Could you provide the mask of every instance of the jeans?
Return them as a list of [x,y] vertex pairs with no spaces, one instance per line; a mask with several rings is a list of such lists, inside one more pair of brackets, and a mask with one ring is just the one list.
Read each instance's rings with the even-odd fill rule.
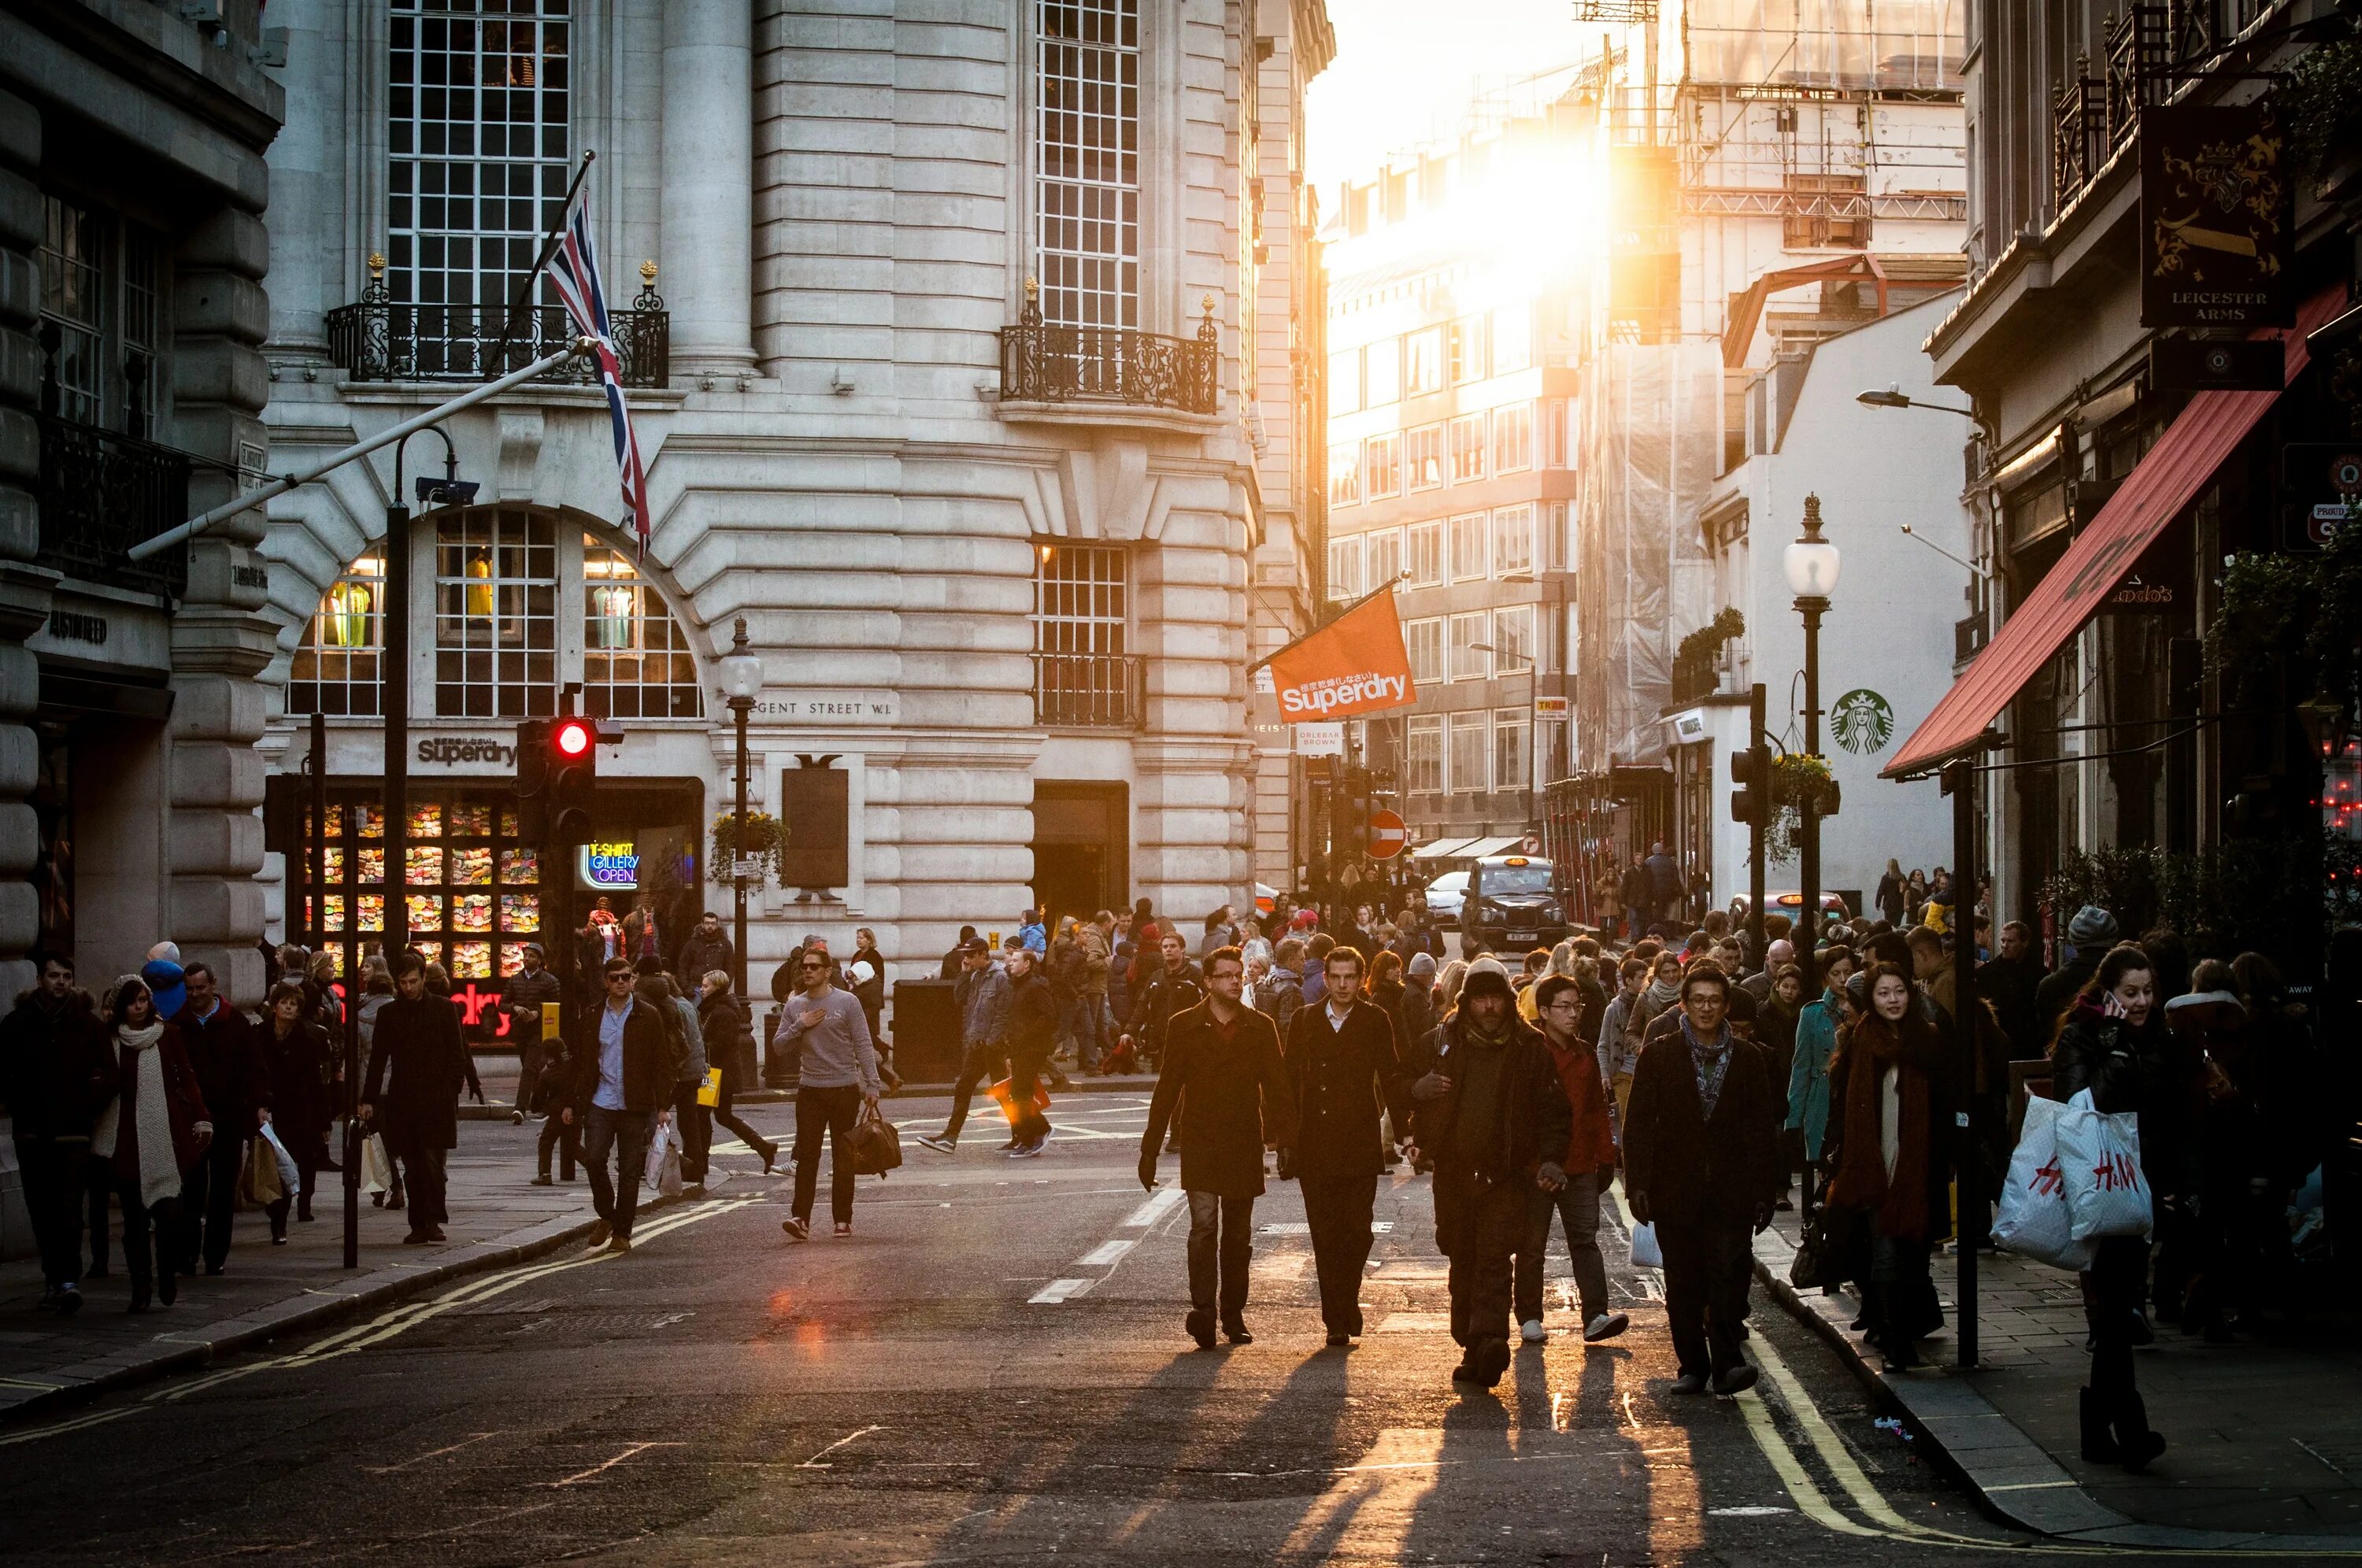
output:
[[701,1085],[696,1080],[683,1080],[675,1087],[675,1121],[682,1141],[682,1176],[684,1185],[701,1185],[706,1177],[712,1141],[711,1109],[698,1104],[697,1095]]
[[2143,1305],[2149,1258],[2149,1243],[2145,1237],[2117,1236],[2100,1239],[2092,1268],[2087,1273],[2088,1320],[2092,1340],[2091,1386],[2095,1393],[2112,1400],[2136,1392],[2133,1347],[2134,1319]]
[[1536,1190],[1529,1200],[1528,1230],[1518,1254],[1515,1271],[1516,1317],[1521,1320],[1538,1320],[1544,1316],[1544,1264],[1554,1216],[1563,1224],[1584,1324],[1607,1312],[1609,1298],[1604,1259],[1596,1240],[1600,1213],[1599,1182],[1596,1172],[1570,1173],[1565,1186],[1555,1194]]
[[208,1269],[224,1267],[229,1249],[237,1186],[245,1161],[248,1139],[222,1133],[219,1122],[215,1138],[183,1175],[177,1234],[171,1246],[159,1249],[171,1253],[170,1265],[193,1275],[200,1259]]
[[1052,1128],[1036,1103],[1039,1080],[1047,1062],[1038,1055],[1012,1055],[1010,1061],[1010,1102],[1015,1112],[1011,1136],[1021,1144],[1035,1143],[1047,1137]]
[[1750,1229],[1746,1222],[1706,1220],[1686,1224],[1660,1221],[1656,1229],[1664,1259],[1665,1305],[1681,1374],[1718,1375],[1741,1364],[1737,1331],[1746,1312],[1751,1268]]
[[1075,1043],[1078,1067],[1085,1072],[1096,1071],[1105,1049],[1107,1036],[1104,1029],[1105,1001],[1103,994],[1082,993],[1070,1001],[1063,1026]]
[[1358,1295],[1373,1242],[1372,1227],[1377,1175],[1368,1173],[1357,1176],[1320,1176],[1306,1175],[1299,1177],[1318,1276],[1324,1325],[1330,1334],[1360,1335],[1364,1331]]
[[1225,1326],[1240,1324],[1248,1293],[1252,1242],[1253,1198],[1225,1198],[1210,1192],[1192,1190],[1187,1193],[1191,1222],[1186,1249],[1192,1309],[1202,1311],[1218,1309]]
[[554,1110],[546,1119],[538,1135],[536,1174],[543,1176],[550,1176],[553,1150],[559,1154],[559,1178],[569,1183],[576,1179],[577,1166],[582,1158],[580,1128],[565,1121],[562,1113]]
[[89,1161],[88,1140],[19,1139],[15,1143],[25,1199],[48,1287],[78,1283],[81,1276],[81,1222]]
[[832,1147],[832,1214],[836,1224],[851,1223],[855,1178],[843,1143],[852,1130],[862,1103],[862,1091],[856,1084],[838,1088],[800,1088],[796,1102],[796,1139],[793,1154],[795,1167],[793,1215],[808,1222],[815,1202],[821,1143],[824,1132]]
[[[584,1156],[596,1214],[609,1224],[613,1235],[628,1240],[635,1216],[653,1121],[650,1112],[611,1110],[594,1105],[588,1110],[584,1132]],[[611,1148],[617,1152],[619,1166],[616,1176],[611,1178],[607,1162]]]
[[1006,1056],[999,1045],[988,1043],[969,1045],[953,1096],[953,1106],[944,1136],[955,1142],[963,1127],[976,1090],[997,1074]]
[[[149,1300],[154,1278],[153,1268],[172,1269],[171,1258],[158,1254],[151,1263],[150,1231],[152,1220],[160,1254],[166,1238],[173,1234],[178,1226],[180,1201],[168,1198],[152,1210],[141,1200],[139,1181],[116,1176],[110,1162],[96,1162],[93,1169],[104,1171],[107,1190],[119,1198],[123,1213],[123,1247],[133,1302],[144,1304]],[[105,1235],[102,1209],[101,1239]]]

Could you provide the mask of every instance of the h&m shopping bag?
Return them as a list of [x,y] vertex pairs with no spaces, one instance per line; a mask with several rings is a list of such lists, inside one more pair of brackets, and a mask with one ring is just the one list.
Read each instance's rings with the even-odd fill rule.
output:
[[2057,1138],[2074,1239],[2079,1242],[2115,1236],[2147,1237],[2153,1226],[2152,1195],[2141,1165],[2137,1118],[2133,1112],[2102,1113],[2095,1110],[2088,1088],[2071,1098],[2058,1121]]
[[2095,1249],[2089,1241],[2075,1239],[2057,1138],[2058,1122],[2068,1108],[2049,1099],[2031,1098],[2026,1102],[2023,1128],[2011,1159],[1992,1234],[1996,1242],[2012,1253],[2054,1267],[2080,1272],[2090,1267]]

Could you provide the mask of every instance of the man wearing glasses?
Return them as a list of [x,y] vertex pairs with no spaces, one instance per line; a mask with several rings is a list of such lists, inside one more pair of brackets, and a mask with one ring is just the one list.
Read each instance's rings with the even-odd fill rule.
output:
[[807,1242],[815,1196],[822,1134],[825,1131],[833,1151],[832,1203],[834,1236],[851,1236],[855,1176],[843,1144],[865,1106],[873,1111],[881,1093],[876,1051],[861,1005],[853,993],[831,986],[832,961],[824,950],[809,946],[798,960],[800,994],[787,1001],[778,1040],[795,1042],[800,1051],[800,1083],[796,1103],[795,1183],[792,1216],[781,1227],[791,1241]]
[[[566,1124],[584,1123],[584,1153],[598,1220],[590,1237],[590,1249],[628,1253],[652,1126],[668,1124],[671,1095],[669,1052],[661,1019],[634,995],[637,977],[632,962],[620,956],[608,960],[602,972],[604,996],[594,1022],[596,1049],[579,1054],[572,1104],[563,1112]],[[611,1180],[607,1160],[612,1148],[618,1155],[618,1176]]]

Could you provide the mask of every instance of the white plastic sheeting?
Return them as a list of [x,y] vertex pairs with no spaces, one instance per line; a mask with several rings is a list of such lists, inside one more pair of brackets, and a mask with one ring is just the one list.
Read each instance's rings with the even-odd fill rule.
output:
[[1958,90],[1960,86],[1965,0],[1688,0],[1684,13],[1687,75],[1695,82],[1759,83],[1787,87],[1902,90]]

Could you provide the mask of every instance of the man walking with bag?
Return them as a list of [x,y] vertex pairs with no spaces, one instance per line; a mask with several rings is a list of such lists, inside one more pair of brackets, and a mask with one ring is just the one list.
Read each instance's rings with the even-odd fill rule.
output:
[[1330,1348],[1346,1348],[1364,1331],[1358,1296],[1372,1243],[1375,1187],[1388,1152],[1380,1116],[1391,1111],[1396,1128],[1409,1127],[1409,1106],[1392,1021],[1385,1010],[1360,997],[1362,957],[1353,948],[1339,946],[1327,955],[1324,1002],[1295,1010],[1286,1036],[1285,1062],[1299,1120],[1296,1141],[1281,1147],[1280,1176],[1301,1181]]
[[1181,1178],[1191,1212],[1187,1260],[1192,1305],[1184,1326],[1202,1350],[1214,1347],[1217,1319],[1231,1344],[1253,1342],[1242,1315],[1248,1294],[1253,1202],[1264,1191],[1263,1153],[1266,1142],[1290,1148],[1297,1136],[1297,1109],[1273,1023],[1241,1000],[1245,962],[1237,947],[1220,947],[1206,956],[1206,999],[1167,1018],[1160,1072],[1140,1149],[1139,1174],[1143,1188],[1154,1189],[1158,1157],[1177,1108],[1186,1094],[1187,1110],[1180,1129]]
[[[1005,1057],[1010,994],[1007,975],[993,961],[986,940],[971,934],[955,950],[962,971],[955,988],[955,1004],[960,1018],[964,1048],[962,1072],[954,1088],[950,1116],[942,1134],[919,1138],[920,1145],[940,1154],[954,1154],[977,1088],[997,1078]],[[1012,1136],[1007,1147],[1014,1153],[1018,1141]]]
[[794,1242],[808,1242],[816,1190],[821,1142],[824,1132],[832,1147],[832,1207],[835,1237],[851,1236],[855,1173],[847,1144],[857,1115],[875,1114],[881,1090],[876,1054],[861,1005],[852,993],[831,986],[831,960],[823,951],[809,948],[799,960],[801,990],[786,1003],[778,1040],[794,1043],[800,1055],[800,1086],[796,1102],[795,1181],[792,1216],[782,1223],[783,1231]]
[[410,1230],[403,1239],[408,1245],[445,1241],[447,1154],[457,1143],[457,1108],[461,1090],[474,1085],[473,1068],[454,1007],[447,999],[427,994],[425,958],[414,951],[405,951],[393,963],[397,997],[380,1010],[375,1021],[371,1052],[358,1116],[385,1136],[388,1152],[400,1162],[407,1178]]
[[1667,1316],[1680,1367],[1674,1393],[1734,1395],[1754,1385],[1758,1373],[1739,1353],[1738,1330],[1747,1309],[1751,1264],[1749,1235],[1769,1226],[1778,1174],[1772,1116],[1774,1101],[1762,1053],[1737,1043],[1727,1020],[1729,980],[1716,966],[1702,960],[1687,970],[1681,986],[1681,1021],[1676,1032],[1651,1040],[1641,1052],[1630,1095],[1625,1143],[1627,1199],[1636,1221],[1654,1224],[1664,1262]]
[[[562,1113],[566,1124],[581,1128],[584,1157],[598,1220],[590,1237],[590,1250],[628,1253],[652,1126],[668,1122],[672,1088],[672,1053],[664,1023],[653,1005],[635,997],[637,975],[631,961],[619,956],[607,960],[602,974],[606,996],[593,1018],[580,1028],[570,1103]],[[608,1162],[611,1150],[617,1155],[617,1173],[611,1178]]]
[[187,999],[171,1021],[178,1030],[203,1098],[215,1121],[215,1135],[201,1158],[185,1171],[172,1268],[193,1275],[201,1260],[206,1275],[223,1275],[230,1247],[237,1184],[253,1136],[269,1119],[271,1088],[259,1032],[244,1013],[218,995],[216,977],[207,964],[194,963],[182,971]]

